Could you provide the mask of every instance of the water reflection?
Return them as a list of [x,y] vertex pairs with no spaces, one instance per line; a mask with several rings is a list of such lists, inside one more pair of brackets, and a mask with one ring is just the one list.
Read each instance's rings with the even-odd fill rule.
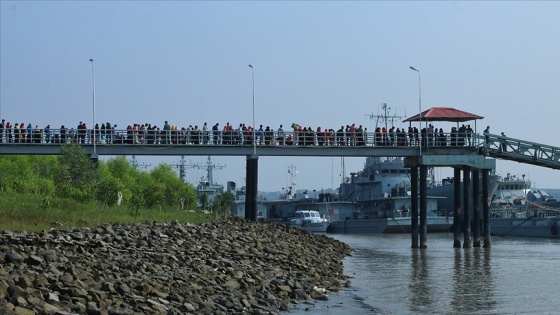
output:
[[[333,303],[326,314],[338,315],[375,313],[390,314],[559,314],[560,306],[557,281],[560,277],[560,269],[557,264],[560,259],[560,240],[536,240],[495,238],[491,249],[484,248],[452,249],[453,237],[446,235],[431,235],[428,249],[411,249],[409,235],[375,235],[363,236],[341,235],[336,237],[350,245],[356,250],[345,262],[345,273],[352,276],[351,298]],[[360,303],[356,305],[357,297]]]
[[454,267],[452,296],[450,302],[453,311],[458,314],[480,312],[485,313],[495,311],[496,303],[494,295],[495,289],[491,266],[491,250],[483,248],[473,248],[468,250],[460,249],[455,249],[454,256]]
[[419,312],[425,309],[431,309],[433,296],[431,290],[430,279],[428,269],[427,255],[426,250],[420,249],[413,249],[411,256],[411,272],[409,288],[410,292],[410,310],[414,312]]

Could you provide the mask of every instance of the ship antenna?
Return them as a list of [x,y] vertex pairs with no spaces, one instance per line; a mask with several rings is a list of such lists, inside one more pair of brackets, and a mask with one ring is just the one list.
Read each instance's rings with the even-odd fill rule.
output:
[[[380,120],[383,124],[384,124],[386,129],[388,129],[388,125],[389,119],[393,125],[395,121],[401,120],[404,116],[397,116],[396,114],[391,116],[389,113],[391,109],[391,107],[389,107],[387,103],[383,103],[382,102],[381,107],[383,110],[383,114],[379,114],[375,115],[372,113],[373,114],[368,114],[364,115],[367,116],[372,120],[376,119],[376,129],[379,125]],[[371,123],[370,126],[371,128]]]
[[186,165],[187,167],[192,168],[196,168],[201,169],[206,168],[207,175],[207,179],[210,186],[214,185],[213,180],[213,169],[221,169],[225,167],[227,165],[218,165],[211,162],[211,158],[212,157],[208,156],[206,166],[200,165],[201,164],[196,164]]

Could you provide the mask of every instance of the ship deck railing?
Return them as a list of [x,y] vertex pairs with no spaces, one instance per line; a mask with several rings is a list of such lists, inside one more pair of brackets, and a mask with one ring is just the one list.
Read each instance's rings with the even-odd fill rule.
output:
[[492,206],[490,210],[492,218],[527,218],[531,217],[542,218],[554,218],[560,216],[560,208],[556,208],[548,207],[545,205],[539,205],[539,207],[532,207],[528,205],[526,208],[522,208],[510,207],[506,206],[497,208]]

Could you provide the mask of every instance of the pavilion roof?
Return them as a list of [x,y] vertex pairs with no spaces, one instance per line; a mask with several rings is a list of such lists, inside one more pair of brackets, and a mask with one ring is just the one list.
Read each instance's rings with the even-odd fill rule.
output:
[[453,108],[449,107],[433,107],[429,109],[424,111],[420,114],[415,115],[402,121],[407,122],[419,121],[421,116],[421,121],[441,121],[458,122],[462,122],[474,120],[479,119],[483,119],[484,117]]

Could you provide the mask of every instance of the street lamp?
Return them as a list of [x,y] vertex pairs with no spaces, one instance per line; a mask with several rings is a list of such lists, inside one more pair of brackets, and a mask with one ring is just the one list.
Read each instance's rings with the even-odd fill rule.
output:
[[93,158],[97,158],[96,149],[95,120],[95,76],[94,59],[89,59],[92,65],[92,78],[93,88],[92,86],[93,94],[93,102],[92,106],[93,118],[93,122],[92,126],[93,132]]
[[255,85],[254,74],[254,70],[253,66],[251,64],[247,65],[251,68],[252,76],[252,91],[253,89],[252,98],[252,110],[253,126],[252,133],[253,149],[253,153],[256,157],[256,146],[255,127],[256,129],[255,120]]
[[[419,132],[421,135],[422,123],[422,114],[421,95],[421,76],[420,71],[411,66],[410,67],[411,70],[418,72],[419,78],[419,111],[420,115],[419,124]],[[419,150],[420,156],[421,154],[421,149],[422,145],[421,138],[420,136]]]
[[253,151],[253,155],[247,157],[246,177],[247,183],[245,211],[245,219],[252,221],[257,221],[257,217],[258,181],[258,157],[256,151],[256,143],[255,120],[255,97],[254,70],[253,66],[250,64],[248,65],[251,69],[253,90],[252,103],[252,109],[253,127],[252,131]]

